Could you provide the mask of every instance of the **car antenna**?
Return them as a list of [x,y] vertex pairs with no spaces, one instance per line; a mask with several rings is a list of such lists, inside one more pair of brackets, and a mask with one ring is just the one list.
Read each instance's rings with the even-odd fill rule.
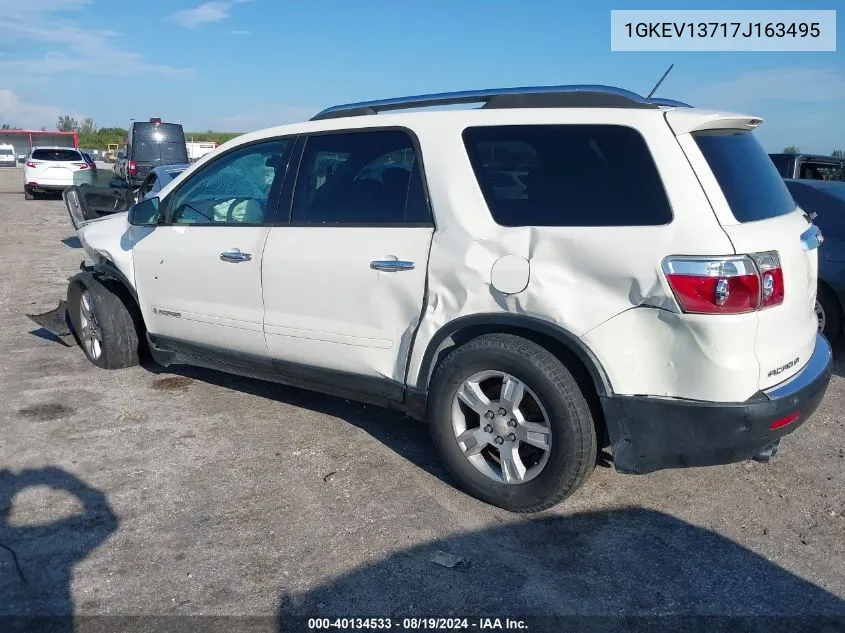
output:
[[654,94],[674,67],[674,64],[671,64],[661,77],[660,79],[653,88],[647,95],[647,99],[650,99]]

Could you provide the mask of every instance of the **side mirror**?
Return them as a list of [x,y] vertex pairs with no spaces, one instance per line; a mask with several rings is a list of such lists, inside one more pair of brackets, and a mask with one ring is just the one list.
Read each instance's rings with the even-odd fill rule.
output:
[[159,211],[159,200],[157,197],[141,201],[129,208],[128,215],[128,220],[131,225],[138,226],[157,226],[161,218]]

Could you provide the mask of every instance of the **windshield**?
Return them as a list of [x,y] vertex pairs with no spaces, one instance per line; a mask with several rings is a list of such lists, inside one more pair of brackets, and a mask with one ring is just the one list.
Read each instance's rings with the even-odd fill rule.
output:
[[789,156],[779,155],[769,155],[772,161],[776,167],[781,176],[785,178],[791,177],[790,169],[791,163]]
[[6,149],[0,148],[0,155],[5,155],[14,156],[14,151],[11,149]]
[[83,161],[82,157],[78,151],[70,149],[38,149],[33,151],[32,156],[32,160],[38,160],[64,162],[79,162]]
[[750,131],[735,129],[696,131],[693,136],[719,184],[735,218],[740,222],[749,222],[771,218],[789,213],[797,207],[777,168]]

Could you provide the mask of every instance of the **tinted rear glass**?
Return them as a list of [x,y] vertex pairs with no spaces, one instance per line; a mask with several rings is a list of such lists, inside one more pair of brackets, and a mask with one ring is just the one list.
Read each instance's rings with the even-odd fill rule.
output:
[[37,160],[69,162],[84,162],[82,156],[78,151],[67,149],[38,149],[33,151],[32,155],[32,159]]
[[136,140],[133,150],[133,156],[134,160],[142,162],[155,162],[159,161],[164,164],[171,163],[181,163],[187,161],[187,151],[184,143],[174,142],[157,142],[150,140]]
[[661,225],[671,222],[672,212],[654,161],[642,136],[633,128],[611,125],[572,125],[528,125],[467,128],[462,135],[473,169],[492,217],[499,224],[505,226],[638,226]]
[[708,130],[694,133],[693,136],[719,184],[736,220],[743,223],[766,219],[786,214],[794,210],[797,206],[774,164],[750,131],[732,129],[728,130]]

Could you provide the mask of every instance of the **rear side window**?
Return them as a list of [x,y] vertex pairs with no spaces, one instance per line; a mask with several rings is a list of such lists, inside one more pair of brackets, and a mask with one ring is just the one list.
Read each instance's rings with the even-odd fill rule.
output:
[[69,149],[35,149],[32,154],[32,159],[35,160],[53,161],[66,162],[84,162],[81,154],[77,151]]
[[696,142],[718,182],[736,220],[741,223],[762,220],[786,214],[794,210],[797,206],[777,169],[756,138],[750,131],[733,129],[729,130],[709,130],[692,133]]
[[493,219],[503,226],[638,226],[661,225],[671,222],[672,212],[655,164],[642,136],[632,128],[612,125],[522,125],[468,128],[463,132],[463,139],[476,177]]

